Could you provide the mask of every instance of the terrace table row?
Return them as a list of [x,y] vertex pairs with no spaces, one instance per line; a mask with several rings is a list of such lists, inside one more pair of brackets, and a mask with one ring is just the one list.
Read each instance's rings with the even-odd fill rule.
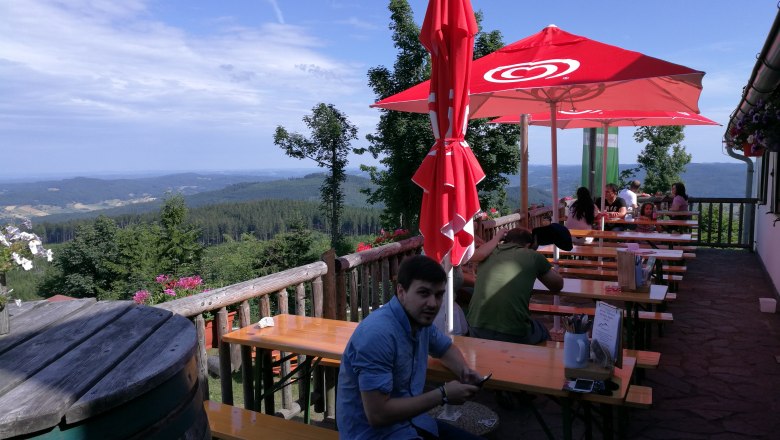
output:
[[[509,391],[526,391],[561,398],[563,411],[563,434],[565,439],[571,439],[571,401],[575,399],[616,406],[624,405],[631,376],[635,367],[636,360],[630,357],[624,358],[622,368],[616,368],[612,379],[620,388],[608,396],[593,394],[575,394],[563,390],[565,379],[562,350],[544,346],[532,346],[458,336],[452,338],[455,345],[464,353],[464,357],[471,368],[481,372],[494,372],[492,377],[485,386],[495,389]],[[270,358],[270,351],[275,350],[306,355],[306,360],[298,365],[305,373],[301,379],[308,382],[311,357],[340,360],[347,343],[357,325],[352,322],[283,314],[274,317],[274,326],[263,328],[253,325],[234,331],[223,336],[223,341],[255,347],[264,353],[257,358]],[[455,377],[439,362],[431,358],[428,368],[429,379],[446,380]],[[273,410],[273,385],[267,376],[263,385],[266,401],[266,411]]]

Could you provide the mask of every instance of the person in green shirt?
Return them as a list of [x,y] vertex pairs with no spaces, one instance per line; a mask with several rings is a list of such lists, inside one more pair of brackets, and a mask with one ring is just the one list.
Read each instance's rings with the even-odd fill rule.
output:
[[529,310],[529,303],[535,280],[539,279],[550,291],[559,291],[563,286],[563,279],[552,267],[545,256],[536,251],[536,241],[531,231],[523,228],[516,228],[509,230],[499,231],[493,239],[481,246],[472,257],[471,261],[479,263],[477,269],[477,278],[467,317],[471,336],[486,339],[526,344],[537,344],[549,339],[549,332],[543,324],[531,318]]

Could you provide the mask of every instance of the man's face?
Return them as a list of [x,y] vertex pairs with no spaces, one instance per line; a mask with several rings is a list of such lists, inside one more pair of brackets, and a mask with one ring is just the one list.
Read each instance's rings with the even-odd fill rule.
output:
[[445,291],[446,282],[439,283],[435,283],[419,280],[413,280],[407,291],[399,284],[397,288],[397,295],[399,300],[407,314],[413,327],[423,327],[431,325],[438,312],[442,302]]
[[605,191],[605,199],[611,203],[616,199],[616,195],[618,195],[612,189],[608,188]]

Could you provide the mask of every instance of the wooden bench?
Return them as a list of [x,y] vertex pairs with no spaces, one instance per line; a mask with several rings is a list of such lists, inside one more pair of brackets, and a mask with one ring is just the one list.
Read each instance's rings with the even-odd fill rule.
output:
[[646,409],[651,407],[652,403],[652,388],[635,384],[631,384],[628,389],[625,401],[625,405],[629,407],[640,408]]
[[272,439],[295,439],[308,440],[331,439],[336,440],[340,437],[338,431],[328,429],[248,410],[241,408],[212,401],[205,401],[204,404],[208,418],[211,432],[214,437],[226,440],[242,440],[267,438]]
[[[582,307],[550,304],[530,303],[529,308],[530,312],[534,313],[561,316],[568,316],[574,314],[586,314],[590,316],[595,316],[595,308],[591,307]],[[665,312],[639,311],[638,317],[640,321],[664,323],[665,322],[673,322],[673,317],[672,313]]]
[[[603,261],[583,259],[561,259],[557,262],[560,268],[566,267],[589,268],[616,269],[618,264],[614,261]],[[687,272],[687,267],[683,265],[670,265],[666,264],[662,266],[662,273],[673,273],[678,274]],[[555,262],[552,257],[547,259],[551,264]]]
[[[607,280],[617,281],[617,269],[609,269],[577,267],[559,267],[558,272],[562,275],[568,275],[576,277],[585,277],[590,279]],[[683,279],[682,275],[664,274],[663,279],[672,286],[676,286]]]

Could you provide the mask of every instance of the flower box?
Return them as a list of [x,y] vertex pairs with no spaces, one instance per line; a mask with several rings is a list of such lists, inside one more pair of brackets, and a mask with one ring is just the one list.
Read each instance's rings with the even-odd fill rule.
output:
[[[218,348],[218,328],[215,324],[217,319],[213,318],[205,322],[205,344],[206,348]],[[235,318],[237,312],[228,312],[228,332],[232,331]]]

